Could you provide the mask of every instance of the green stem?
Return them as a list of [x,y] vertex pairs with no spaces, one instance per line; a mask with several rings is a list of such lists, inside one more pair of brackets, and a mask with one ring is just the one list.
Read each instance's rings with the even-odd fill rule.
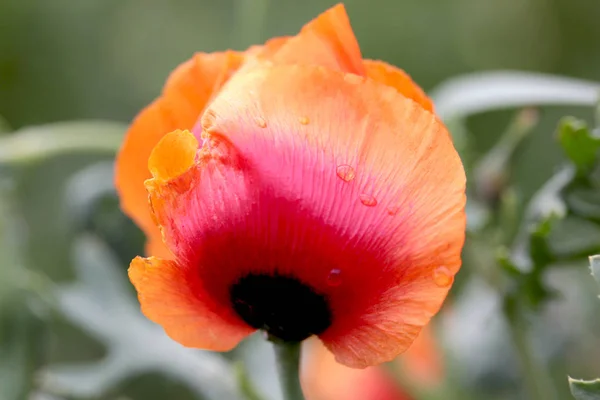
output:
[[263,397],[260,395],[248,376],[245,368],[243,363],[239,362],[234,365],[234,369],[241,393],[246,400],[263,400]]
[[504,309],[511,337],[516,349],[517,356],[519,360],[524,378],[525,385],[528,392],[528,398],[532,400],[556,400],[556,392],[554,389],[553,382],[546,369],[535,355],[532,348],[527,328],[527,324],[523,317],[522,313],[519,309],[514,300],[507,299]]
[[272,339],[273,344],[277,361],[282,389],[285,400],[304,400],[300,383],[299,374],[301,347],[301,342],[284,342]]

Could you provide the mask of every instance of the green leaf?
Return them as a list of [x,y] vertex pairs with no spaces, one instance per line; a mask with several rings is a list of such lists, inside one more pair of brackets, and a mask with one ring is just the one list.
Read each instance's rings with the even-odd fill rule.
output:
[[41,357],[44,352],[46,330],[43,321],[33,314],[25,302],[24,296],[20,296],[11,301],[10,305],[4,304],[0,314],[0,400],[17,400],[26,398],[32,388],[36,370],[41,362]]
[[582,217],[590,219],[600,220],[600,190],[583,187],[574,187],[567,190],[564,194],[568,208],[575,214]]
[[[86,196],[91,197],[99,191],[106,194],[108,185],[113,186],[112,172],[100,174],[85,174],[85,168],[97,162],[113,163],[116,150],[120,145],[126,126],[120,123],[96,121],[80,121],[49,124],[24,128],[13,134],[0,138],[0,166],[7,162],[16,178],[14,188],[17,208],[27,229],[23,250],[27,264],[36,270],[41,271],[55,281],[71,279],[73,266],[69,256],[70,242],[82,229],[91,230],[96,226],[85,226],[79,217],[96,217],[96,202],[89,209],[95,212],[82,215],[80,204],[72,203]],[[113,238],[120,243],[121,248],[133,247],[130,241],[123,239],[127,232],[138,232],[128,227],[128,231],[117,229]],[[120,212],[116,204],[111,208],[111,216],[119,215],[111,220],[110,227],[115,226],[114,221],[130,222]],[[86,185],[71,185],[71,178],[79,180],[87,178]],[[131,248],[129,252],[137,254],[136,249]],[[111,200],[116,203],[115,196],[111,194]]]
[[[110,157],[100,157],[94,154],[81,154],[57,157],[52,157],[31,165],[21,165],[18,170],[13,171],[18,178],[14,186],[15,204],[15,210],[27,228],[27,233],[22,235],[22,248],[24,263],[34,271],[42,272],[55,282],[67,281],[74,278],[73,265],[70,255],[71,242],[81,231],[81,225],[73,203],[68,198],[74,194],[72,190],[67,190],[72,177],[80,170],[91,164]],[[92,184],[100,185],[99,181],[92,181]]]
[[598,379],[591,381],[578,380],[569,378],[569,383],[571,392],[575,399],[580,400],[600,400],[600,379]]
[[580,120],[571,117],[567,117],[560,122],[558,130],[558,135],[560,143],[569,159],[575,164],[579,173],[584,174],[589,172],[593,167],[597,160],[598,151],[600,150],[600,138],[594,135],[588,128],[586,123]]
[[595,255],[589,257],[591,273],[596,282],[600,285],[600,255]]
[[0,164],[7,164],[11,165],[35,162],[57,155],[76,152],[81,153],[94,153],[115,154],[121,144],[126,127],[120,123],[103,121],[73,121],[29,127],[20,130],[0,138]]
[[514,278],[518,278],[524,274],[514,263],[511,258],[509,250],[505,246],[501,246],[496,249],[495,258],[501,268],[509,275]]
[[[229,364],[221,355],[209,352],[192,352],[169,338],[164,331],[143,316],[126,280],[126,275],[112,251],[94,235],[86,234],[78,237],[73,244],[73,255],[79,279],[76,283],[63,286],[57,289],[58,311],[72,323],[83,329],[106,346],[107,354],[102,360],[87,362],[52,364],[48,366],[40,378],[42,389],[84,398],[95,398],[109,392],[125,380],[146,373],[155,372],[174,377],[202,398],[211,399],[240,399],[239,390]],[[147,398],[150,396],[135,396],[134,398]]]
[[591,272],[594,278],[599,285],[600,283],[600,255],[589,256]]
[[563,259],[584,258],[588,255],[600,252],[600,225],[586,219],[573,216],[569,216],[557,222],[548,237],[548,243],[552,255],[558,259]]
[[82,231],[94,232],[114,250],[119,259],[123,260],[124,265],[128,265],[131,258],[143,251],[145,237],[139,229],[119,208],[119,200],[114,187],[114,159],[108,159],[86,166],[72,175],[66,182],[65,191],[61,201],[66,204],[62,208],[69,211],[60,222],[70,222],[73,231],[78,233]]
[[545,105],[574,105],[589,106],[595,104],[598,94],[599,86],[596,82],[586,81],[560,76],[526,72],[480,72],[450,78],[439,85],[430,92],[430,96],[436,105],[436,113],[446,120],[455,117],[466,117],[478,113],[502,109],[526,106],[533,104],[540,106]]
[[559,217],[554,214],[551,214],[544,218],[534,226],[530,233],[530,256],[536,268],[547,265],[554,261],[554,256],[553,256],[548,243],[548,239],[552,231],[555,224]]

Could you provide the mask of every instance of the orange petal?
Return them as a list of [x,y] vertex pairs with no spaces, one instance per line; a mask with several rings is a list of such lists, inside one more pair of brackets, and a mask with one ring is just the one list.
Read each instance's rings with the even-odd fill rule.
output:
[[[341,363],[355,367],[363,367],[389,361],[408,348],[422,329],[439,309],[460,266],[465,229],[465,176],[463,167],[447,130],[437,117],[393,88],[376,81],[319,67],[275,65],[258,68],[236,75],[207,109],[202,121],[206,137],[222,137],[232,144],[261,179],[272,183],[278,198],[301,199],[301,207],[326,220],[326,226],[334,227],[340,241],[347,240],[345,254],[357,246],[364,255],[362,262],[345,259],[344,253],[327,253],[332,265],[342,265],[341,284],[329,288],[326,282],[327,271],[318,266],[296,271],[302,279],[328,295],[335,321],[320,337]],[[351,167],[353,174],[340,174],[340,168]]]
[[148,159],[153,148],[165,134],[177,129],[191,129],[209,100],[239,66],[243,58],[243,54],[232,52],[209,54],[200,53],[178,67],[170,76],[160,97],[142,111],[136,118],[128,131],[123,145],[117,157],[115,182],[121,201],[121,207],[140,227],[153,244],[148,246],[153,255],[168,257],[169,251],[161,245],[160,232],[153,222],[148,205],[148,196],[143,182],[151,176],[148,167]]
[[153,234],[148,236],[144,251],[146,255],[147,254],[153,255],[160,258],[167,259],[173,259],[173,255],[172,253],[165,244],[163,240],[162,234],[159,228],[154,225],[152,230]]
[[[361,400],[366,399],[389,400],[407,400],[411,397],[399,387],[390,374],[380,367],[370,367],[361,370],[346,367],[336,362],[332,353],[328,351],[318,339],[312,338],[304,343],[302,351],[301,378],[303,389],[307,400]],[[395,361],[403,367],[403,372],[411,382],[428,388],[432,388],[441,383],[443,378],[442,356],[430,328],[426,326],[407,352]]]
[[264,59],[269,59],[280,50],[281,47],[286,44],[290,37],[284,36],[286,37],[277,37],[270,39],[263,45],[258,45],[252,46],[247,49],[245,53],[246,57],[256,57]]
[[325,12],[304,26],[299,34],[289,39],[275,52],[270,51],[268,55],[272,55],[271,62],[284,64],[305,64],[319,65],[330,69],[363,75],[365,71],[359,46],[352,30],[344,5],[338,4]]
[[416,84],[406,72],[396,67],[382,61],[368,60],[364,60],[364,64],[366,71],[366,75],[371,78],[386,85],[394,87],[402,94],[418,103],[427,110],[433,112],[433,103],[426,95],[422,89]]
[[307,400],[407,400],[411,398],[397,386],[390,375],[380,367],[370,367],[362,370],[346,367],[336,362],[332,353],[327,350],[318,339],[313,338],[306,341],[303,346],[301,369],[301,383]]
[[129,278],[137,290],[143,313],[151,320],[161,325],[172,339],[188,347],[193,347],[218,351],[227,351],[236,346],[243,338],[252,333],[252,329],[239,321],[236,317],[231,315],[231,311],[212,302],[194,273],[173,261],[162,260],[153,257],[145,259],[137,256],[132,262],[129,269]]
[[159,180],[166,181],[180,175],[194,164],[195,159],[198,148],[198,141],[195,136],[188,131],[177,130],[165,135],[154,148],[150,156],[148,163],[148,167],[154,178]]

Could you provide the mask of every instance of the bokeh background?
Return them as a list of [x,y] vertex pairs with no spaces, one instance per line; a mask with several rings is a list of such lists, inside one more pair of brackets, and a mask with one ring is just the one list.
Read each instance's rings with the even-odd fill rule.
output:
[[[144,237],[120,210],[112,186],[112,161],[115,155],[109,151],[62,152],[32,159],[20,156],[23,146],[0,147],[0,154],[12,162],[0,164],[0,400],[27,399],[201,399],[212,376],[222,367],[214,356],[186,350],[153,337],[161,332],[140,316],[125,271],[132,257],[142,253]],[[22,129],[48,134],[49,141],[75,137],[78,131],[97,131],[108,138],[98,146],[111,148],[111,142],[143,106],[157,96],[169,72],[197,51],[209,52],[229,48],[242,49],[275,36],[295,34],[305,22],[335,3],[319,0],[0,0],[0,127],[5,139]],[[586,0],[346,0],[345,4],[365,58],[382,59],[405,69],[428,91],[457,75],[494,70],[516,70],[548,73],[600,82],[600,1]],[[521,378],[491,289],[468,274],[457,285],[451,312],[445,311],[438,320],[439,341],[447,352],[453,379],[476,399],[514,399],[523,398]],[[559,383],[559,398],[569,398],[565,374],[587,377],[600,374],[600,312],[584,257],[548,275],[560,291],[560,297],[545,307],[534,321],[534,343]],[[513,155],[511,183],[520,205],[525,203],[565,160],[555,138],[556,124],[563,115],[573,115],[592,122],[593,107],[555,107],[539,108],[539,122]],[[515,109],[480,113],[463,121],[461,132],[471,159],[479,159],[495,144],[514,115]],[[585,237],[589,252],[600,248],[600,227],[564,235],[576,244]],[[263,349],[255,340],[228,359],[255,360]],[[251,375],[260,385],[276,387],[268,378],[274,371],[255,362]],[[482,258],[465,258],[465,268],[476,268]],[[155,354],[157,348],[173,354],[172,358]],[[44,145],[35,141],[25,141],[25,146]]]

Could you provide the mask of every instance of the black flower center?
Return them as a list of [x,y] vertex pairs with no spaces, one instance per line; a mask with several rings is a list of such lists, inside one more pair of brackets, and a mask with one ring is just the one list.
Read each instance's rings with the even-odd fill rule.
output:
[[294,342],[303,340],[314,334],[320,334],[331,325],[331,314],[327,300],[325,296],[315,292],[312,288],[296,279],[291,277],[275,275],[250,274],[241,278],[230,287],[230,297],[233,308],[246,323],[255,328],[263,330],[271,336],[284,341]]

